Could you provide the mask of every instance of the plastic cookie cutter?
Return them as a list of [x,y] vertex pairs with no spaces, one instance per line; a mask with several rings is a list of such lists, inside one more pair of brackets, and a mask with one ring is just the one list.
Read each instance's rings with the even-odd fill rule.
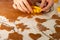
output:
[[57,12],[60,12],[60,6],[58,7],[57,8]]
[[36,3],[35,0],[30,0],[33,5],[32,4],[33,11],[30,13],[34,14],[39,13],[43,10],[42,9],[40,6],[40,3],[37,1]]
[[58,3],[58,0],[54,0],[54,3]]
[[32,13],[40,13],[42,11],[41,7],[37,6],[33,6],[32,5],[33,9]]

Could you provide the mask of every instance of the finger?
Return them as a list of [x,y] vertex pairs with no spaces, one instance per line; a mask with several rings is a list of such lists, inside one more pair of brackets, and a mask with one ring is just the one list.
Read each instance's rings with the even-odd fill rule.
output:
[[13,8],[17,9],[17,8],[16,4],[13,4]]
[[31,13],[32,11],[32,9],[29,4],[27,0],[23,0],[24,3],[27,8]]
[[17,2],[17,0],[13,0],[13,8],[17,9],[18,0]]
[[17,0],[13,0],[13,3],[16,4],[19,2]]
[[17,4],[17,7],[20,11],[25,12],[19,4]]
[[46,7],[42,9],[42,11],[46,11],[46,10],[50,9],[53,4],[53,1],[51,0],[49,1],[47,0],[48,4]]
[[23,9],[25,11],[29,13],[29,11],[25,6],[23,3],[23,1],[18,3],[20,4],[20,5]]
[[45,0],[41,0],[40,8],[41,6],[43,8],[45,4]]
[[49,9],[48,9],[44,12],[49,12],[51,10]]

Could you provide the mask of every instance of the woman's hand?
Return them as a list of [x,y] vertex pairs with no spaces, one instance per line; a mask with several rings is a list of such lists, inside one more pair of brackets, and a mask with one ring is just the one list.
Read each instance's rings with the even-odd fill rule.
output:
[[15,9],[19,9],[20,11],[29,13],[32,12],[32,9],[27,0],[13,0],[14,3],[13,6]]
[[42,11],[48,12],[51,8],[53,6],[54,2],[53,0],[42,0],[40,7],[41,6],[42,7]]

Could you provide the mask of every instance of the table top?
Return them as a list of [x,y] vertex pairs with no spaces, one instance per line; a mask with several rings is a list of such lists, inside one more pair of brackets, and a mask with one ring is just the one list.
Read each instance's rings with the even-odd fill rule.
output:
[[54,4],[52,9],[54,10],[52,10],[48,13],[42,14],[44,13],[37,14],[31,15],[33,14],[24,13],[18,10],[19,9],[14,9],[12,5],[13,5],[13,1],[11,0],[0,0],[0,40],[56,40],[54,39],[59,40],[60,38],[60,12],[58,12],[57,8],[59,7],[60,3],[60,2],[58,3],[54,3]]

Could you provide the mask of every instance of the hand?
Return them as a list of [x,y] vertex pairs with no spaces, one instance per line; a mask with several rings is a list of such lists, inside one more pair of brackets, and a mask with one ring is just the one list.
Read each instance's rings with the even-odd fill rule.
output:
[[23,12],[28,12],[28,13],[32,12],[32,9],[27,0],[13,0],[14,3],[13,6],[15,9],[18,9]]
[[[54,2],[53,0],[40,0],[42,1],[40,7],[41,5],[42,11],[48,12],[51,8],[53,6]],[[48,3],[48,4],[47,5],[47,3]]]

